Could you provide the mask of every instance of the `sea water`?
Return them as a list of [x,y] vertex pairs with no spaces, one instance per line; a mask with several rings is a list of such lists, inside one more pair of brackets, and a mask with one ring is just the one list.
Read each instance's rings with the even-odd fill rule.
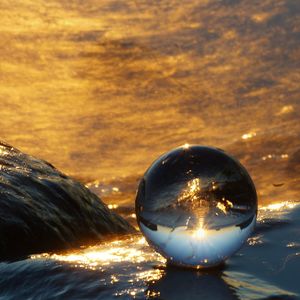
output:
[[300,170],[299,121],[299,2],[286,0],[257,2],[232,0],[188,1],[171,0],[155,1],[94,1],[29,0],[19,1],[1,1],[0,8],[1,25],[0,78],[1,139],[26,152],[48,160],[64,172],[82,181],[105,201],[112,210],[122,214],[132,223],[136,225],[134,206],[135,192],[145,169],[162,153],[186,143],[208,145],[221,148],[235,156],[247,168],[257,188],[259,208],[257,229],[241,250],[226,262],[223,268],[207,272],[193,272],[166,268],[163,258],[150,249],[140,235],[95,246],[85,244],[83,249],[74,249],[67,253],[51,253],[13,262],[0,262],[0,295],[9,299],[44,298],[93,298],[106,299],[120,297],[126,299],[137,298],[192,299],[202,295],[215,300],[220,294],[225,299],[259,299],[274,296],[287,299],[299,297],[299,205],[299,174]]

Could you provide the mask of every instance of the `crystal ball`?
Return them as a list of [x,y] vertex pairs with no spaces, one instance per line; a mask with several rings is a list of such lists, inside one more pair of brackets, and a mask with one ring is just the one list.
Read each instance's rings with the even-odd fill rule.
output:
[[191,146],[187,145],[175,149],[159,157],[148,169],[141,180],[138,189],[135,206],[138,225],[150,246],[166,258],[168,263],[181,266],[202,268],[219,265],[238,250],[247,239],[255,227],[257,212],[257,197],[255,187],[247,171],[237,160],[220,149],[195,145]]

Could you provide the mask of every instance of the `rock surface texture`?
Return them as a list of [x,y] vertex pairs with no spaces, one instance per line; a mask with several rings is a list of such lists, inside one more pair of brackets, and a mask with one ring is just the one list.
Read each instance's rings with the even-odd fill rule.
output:
[[67,248],[101,240],[106,236],[128,233],[134,230],[124,219],[110,211],[102,201],[82,184],[63,174],[47,162],[28,155],[0,141],[0,260],[16,258],[30,254]]

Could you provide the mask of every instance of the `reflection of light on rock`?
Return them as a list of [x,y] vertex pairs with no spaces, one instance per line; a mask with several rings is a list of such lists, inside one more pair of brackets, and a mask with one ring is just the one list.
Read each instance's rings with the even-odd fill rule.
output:
[[246,140],[249,139],[250,139],[256,136],[256,132],[249,132],[251,133],[246,133],[242,135],[242,139]]
[[0,147],[0,155],[6,155],[10,153],[2,149],[2,147]]

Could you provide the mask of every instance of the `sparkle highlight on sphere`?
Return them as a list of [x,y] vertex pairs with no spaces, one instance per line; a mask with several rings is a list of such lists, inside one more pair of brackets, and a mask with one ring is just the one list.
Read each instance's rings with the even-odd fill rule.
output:
[[195,233],[195,237],[201,239],[203,239],[206,235],[206,233],[204,229],[203,228],[199,228]]

